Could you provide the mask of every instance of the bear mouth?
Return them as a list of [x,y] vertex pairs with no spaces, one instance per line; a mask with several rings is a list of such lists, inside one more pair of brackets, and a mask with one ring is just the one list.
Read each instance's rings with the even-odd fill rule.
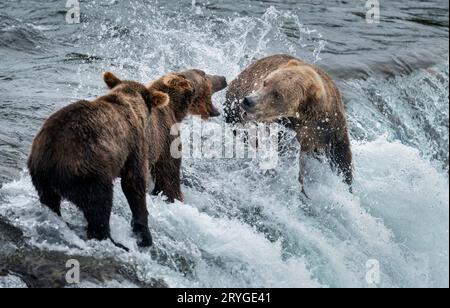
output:
[[258,117],[256,113],[253,113],[248,111],[242,110],[241,117],[246,121],[257,121],[258,119]]
[[260,115],[262,114],[257,112],[245,111],[242,107],[241,118],[244,122],[254,122],[271,123],[275,122],[279,120],[288,118],[288,116],[281,115],[267,116],[267,117]]
[[256,119],[257,115],[257,114],[256,110],[252,109],[250,109],[247,107],[243,105],[240,106],[241,114],[242,118],[247,119]]

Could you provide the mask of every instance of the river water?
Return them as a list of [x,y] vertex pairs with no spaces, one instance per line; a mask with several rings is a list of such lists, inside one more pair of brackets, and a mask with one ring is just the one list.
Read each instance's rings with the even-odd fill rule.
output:
[[[0,0],[0,218],[19,228],[25,235],[29,244],[46,252],[58,251],[96,258],[111,257],[126,263],[142,281],[158,279],[173,287],[372,287],[366,276],[376,263],[380,270],[379,287],[449,287],[449,210],[449,90],[448,35],[449,5],[447,1],[381,1],[381,19],[379,24],[367,24],[365,1],[210,0],[126,1],[109,0],[81,1],[81,23],[67,25],[65,1],[24,1]],[[289,53],[315,63],[330,72],[344,93],[355,157],[355,191],[352,195],[328,167],[314,161],[308,162],[309,180],[306,186],[312,200],[301,200],[297,182],[298,165],[287,158],[272,172],[261,171],[257,162],[234,160],[206,160],[186,159],[183,166],[185,204],[167,205],[161,197],[149,197],[151,229],[155,237],[155,248],[139,251],[129,229],[130,213],[124,196],[117,187],[112,225],[113,237],[131,248],[131,254],[122,253],[109,243],[86,242],[83,228],[86,223],[73,205],[64,203],[63,215],[70,227],[40,206],[25,167],[32,140],[43,121],[54,111],[78,99],[90,99],[106,92],[100,74],[109,69],[122,77],[147,82],[170,71],[196,67],[232,79],[253,60],[274,53]],[[213,98],[218,108],[224,103],[224,92]],[[219,117],[205,127],[212,130],[224,120]]]

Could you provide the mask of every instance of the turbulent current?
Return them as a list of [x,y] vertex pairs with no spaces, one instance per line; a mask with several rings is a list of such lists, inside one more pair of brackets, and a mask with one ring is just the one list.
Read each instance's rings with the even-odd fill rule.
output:
[[[448,1],[391,1],[382,7],[380,24],[367,24],[364,0],[353,3],[322,1],[237,1],[231,0],[193,1],[80,1],[81,19],[79,24],[66,24],[65,1],[22,1],[0,0],[0,220],[13,234],[0,235],[0,254],[10,249],[19,260],[42,254],[50,259],[77,256],[89,264],[102,260],[123,268],[132,274],[82,282],[81,286],[139,286],[144,284],[174,287],[449,287],[449,112]],[[298,154],[295,149],[284,155],[274,170],[262,170],[257,160],[185,158],[183,165],[184,203],[167,204],[163,197],[148,197],[151,230],[155,240],[154,248],[138,249],[130,227],[131,214],[124,196],[117,184],[111,225],[113,238],[131,248],[131,253],[125,253],[108,242],[86,241],[83,216],[73,204],[63,203],[63,221],[40,205],[25,166],[32,140],[43,121],[54,111],[78,99],[91,99],[106,92],[100,74],[108,69],[121,77],[147,82],[168,72],[190,68],[200,68],[210,73],[225,75],[230,81],[255,59],[275,53],[289,53],[324,67],[335,79],[344,94],[355,159],[355,187],[352,195],[336,174],[325,164],[312,160],[307,162],[308,177],[306,185],[310,200],[303,199],[298,186]],[[0,265],[0,286],[26,286],[24,275],[2,274]],[[204,124],[205,138],[224,122],[222,117]],[[224,92],[213,97],[218,108],[224,104]]]

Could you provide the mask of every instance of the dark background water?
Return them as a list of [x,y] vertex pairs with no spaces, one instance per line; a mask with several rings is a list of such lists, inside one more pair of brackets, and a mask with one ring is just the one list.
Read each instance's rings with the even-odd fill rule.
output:
[[[376,26],[365,21],[365,1],[224,1],[193,1],[115,0],[81,1],[81,24],[66,24],[65,0],[0,0],[0,220],[8,221],[24,232],[29,246],[46,251],[50,261],[54,250],[72,253],[87,255],[91,266],[104,256],[127,263],[145,283],[153,277],[160,278],[172,286],[335,286],[340,287],[365,286],[365,262],[376,257],[384,268],[383,286],[448,286],[448,258],[449,74],[448,55],[449,1],[381,1],[381,22]],[[197,67],[232,79],[254,59],[279,52],[292,54],[322,66],[333,76],[344,94],[354,149],[356,168],[355,194],[351,196],[329,169],[315,165],[311,170],[316,181],[308,184],[315,214],[301,210],[309,205],[299,202],[296,164],[281,165],[270,177],[255,166],[232,161],[184,161],[186,204],[169,207],[160,197],[149,201],[152,231],[155,235],[155,248],[148,254],[133,247],[131,256],[123,256],[112,247],[84,242],[84,223],[73,206],[65,203],[64,218],[72,223],[70,228],[41,208],[24,168],[33,138],[41,125],[52,112],[78,99],[90,99],[107,91],[101,81],[101,73],[110,69],[121,76],[146,82],[173,70]],[[129,214],[124,196],[117,190],[112,227],[114,237],[131,246],[135,241],[129,233]],[[222,93],[214,98],[219,108],[225,97]]]

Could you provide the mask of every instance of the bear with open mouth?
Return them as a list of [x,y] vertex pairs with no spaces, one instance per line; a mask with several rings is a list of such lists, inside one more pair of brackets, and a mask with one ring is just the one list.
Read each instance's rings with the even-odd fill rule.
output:
[[163,194],[171,203],[176,200],[183,201],[183,195],[181,189],[181,169],[182,157],[173,154],[174,148],[177,153],[182,152],[182,144],[177,144],[177,140],[180,140],[180,132],[177,125],[181,123],[188,115],[199,116],[204,120],[221,115],[212,102],[212,95],[227,87],[226,77],[206,74],[203,70],[193,69],[187,71],[171,73],[164,76],[150,83],[150,88],[167,94],[170,98],[170,102],[168,106],[159,109],[152,113],[149,128],[149,137],[151,141],[149,149],[149,157],[151,173],[154,184],[153,195]]
[[117,247],[128,250],[125,246],[114,242],[110,233],[110,220],[113,203],[113,181],[117,178],[121,178],[121,185],[132,212],[132,230],[138,238],[138,247],[150,247],[153,241],[148,224],[148,213],[146,201],[150,172],[155,180],[154,194],[164,193],[170,201],[183,200],[180,183],[181,159],[171,156],[171,145],[177,137],[171,133],[172,127],[183,120],[188,115],[198,115],[205,119],[220,115],[212,103],[212,95],[228,86],[225,77],[209,75],[200,70],[190,70],[185,72],[168,74],[146,86],[135,81],[123,81],[110,72],[104,73],[104,81],[111,91],[107,94],[92,101],[82,100],[65,107],[49,117],[35,138],[28,161],[29,172],[42,204],[61,216],[61,200],[65,199],[72,202],[82,211],[88,223],[87,232],[88,239],[105,240],[110,239]]

